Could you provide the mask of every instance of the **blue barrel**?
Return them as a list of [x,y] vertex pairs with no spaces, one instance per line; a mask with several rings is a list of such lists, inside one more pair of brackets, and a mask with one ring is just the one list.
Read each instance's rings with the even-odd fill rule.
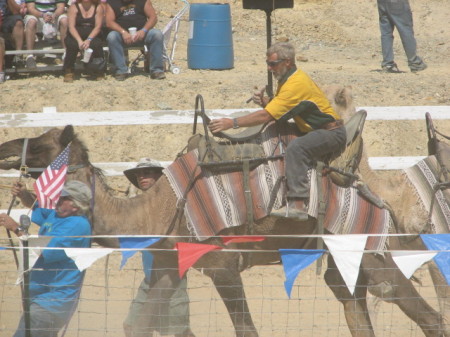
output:
[[190,15],[189,13],[190,28],[188,44],[188,68],[193,69],[228,69],[233,68],[234,62],[230,7],[229,4],[210,3],[206,4],[190,4]]

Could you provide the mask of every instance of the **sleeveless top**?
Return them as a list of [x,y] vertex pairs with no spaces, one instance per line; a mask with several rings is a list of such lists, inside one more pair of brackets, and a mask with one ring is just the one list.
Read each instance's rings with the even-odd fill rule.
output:
[[92,16],[88,18],[84,18],[81,13],[80,8],[78,3],[75,3],[75,7],[76,6],[78,11],[77,14],[75,24],[76,27],[88,27],[92,29],[95,27],[95,21],[97,6],[99,5],[95,5],[94,10],[94,12]]
[[127,30],[131,27],[135,27],[139,30],[143,27],[147,21],[147,17],[144,11],[146,0],[133,0],[129,1],[115,0],[108,0],[108,3],[114,11],[115,15],[115,20],[123,29]]

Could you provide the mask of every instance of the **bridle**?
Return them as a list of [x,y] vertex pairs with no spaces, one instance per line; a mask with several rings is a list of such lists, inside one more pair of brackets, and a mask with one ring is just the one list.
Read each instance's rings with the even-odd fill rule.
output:
[[[24,138],[24,140],[21,157],[21,164],[19,169],[20,173],[19,181],[23,177],[30,177],[30,173],[36,172],[41,173],[47,168],[40,168],[28,167],[26,164],[26,155],[28,146],[29,138]],[[67,174],[74,173],[79,169],[88,166],[84,164],[77,164],[75,165],[69,165],[67,170]],[[90,188],[93,196],[95,195],[95,174],[93,174],[93,179],[91,179],[91,184]],[[94,196],[91,200],[90,210],[93,215],[94,203]],[[9,213],[14,202],[15,198],[13,198],[10,208],[8,212]]]
[[[29,139],[30,138],[24,138],[24,140],[21,157],[21,164],[19,170],[21,174],[21,178],[22,176],[27,177],[29,177],[29,173],[38,172],[38,173],[42,173],[46,168],[38,168],[28,167],[26,164],[26,156]],[[87,166],[84,164],[78,164],[76,165],[69,165],[68,168],[67,173],[72,173],[77,171],[77,170]]]

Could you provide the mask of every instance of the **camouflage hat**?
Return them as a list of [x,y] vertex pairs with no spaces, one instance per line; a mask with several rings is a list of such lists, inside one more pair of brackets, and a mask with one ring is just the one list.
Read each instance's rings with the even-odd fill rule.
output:
[[131,183],[135,186],[139,188],[136,176],[135,174],[140,170],[147,169],[153,169],[157,170],[162,171],[164,168],[160,162],[147,157],[143,158],[141,158],[135,167],[124,171],[124,174]]
[[90,188],[84,183],[76,180],[72,180],[65,183],[61,193],[61,197],[69,197],[74,200],[83,205],[89,206],[92,198],[92,193]]

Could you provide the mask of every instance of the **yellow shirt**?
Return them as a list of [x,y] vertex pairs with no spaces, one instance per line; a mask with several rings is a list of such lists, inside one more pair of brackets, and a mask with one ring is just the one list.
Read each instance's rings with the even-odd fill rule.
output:
[[265,109],[275,120],[284,119],[290,119],[289,114],[285,114],[291,111],[296,113],[294,120],[297,126],[301,132],[308,132],[322,127],[323,125],[340,119],[340,116],[336,113],[325,95],[310,77],[300,69],[296,70],[294,68],[293,72],[284,83],[279,83],[275,97],[266,105]]

